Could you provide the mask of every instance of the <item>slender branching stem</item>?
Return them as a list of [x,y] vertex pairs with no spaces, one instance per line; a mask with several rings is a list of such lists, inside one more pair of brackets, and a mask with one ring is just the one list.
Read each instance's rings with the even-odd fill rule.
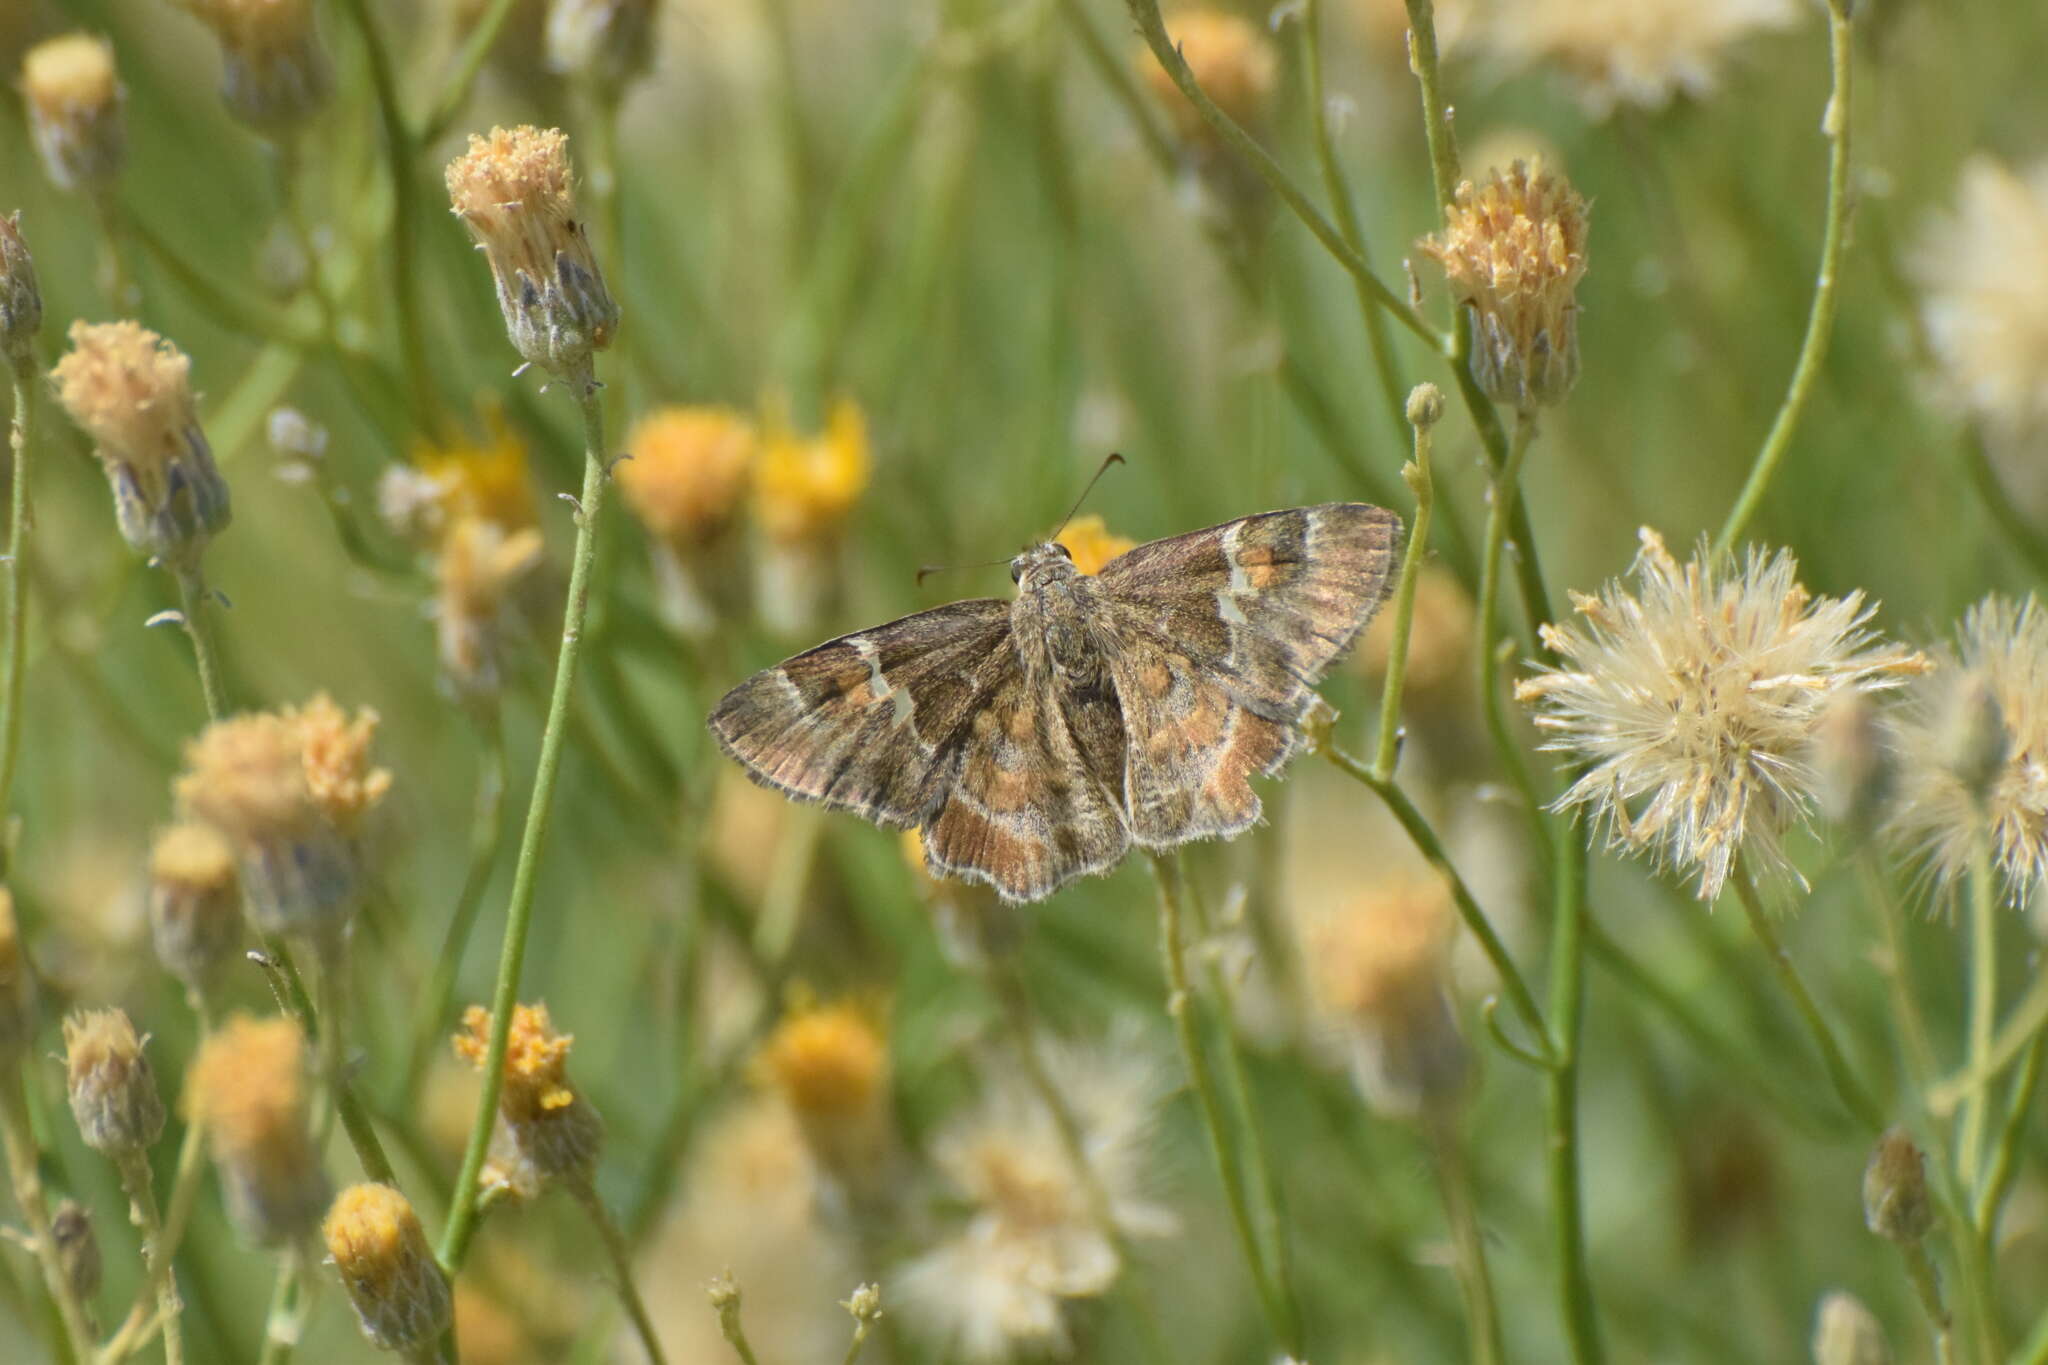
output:
[[1382,783],[1392,782],[1398,758],[1400,739],[1400,717],[1416,596],[1422,560],[1426,552],[1434,502],[1431,454],[1433,423],[1421,422],[1412,427],[1413,459],[1402,473],[1417,501],[1398,581],[1394,592],[1392,637],[1388,653],[1375,756],[1371,772]]
[[1180,864],[1173,854],[1151,855],[1158,886],[1161,949],[1168,986],[1167,1010],[1172,1020],[1236,1236],[1269,1327],[1282,1349],[1297,1359],[1303,1354],[1297,1326],[1289,1321],[1284,1299],[1274,1281],[1259,1243],[1243,1181],[1242,1166],[1202,1044],[1196,1018],[1197,1005],[1187,975],[1184,915],[1185,892]]
[[1178,48],[1168,35],[1157,0],[1127,0],[1128,8],[1146,42],[1183,95],[1226,144],[1252,168],[1381,309],[1435,349],[1443,349],[1443,338],[1401,297],[1377,278],[1367,263],[1309,200],[1305,193],[1271,155],[1204,92]]
[[1553,915],[1548,1006],[1549,1048],[1554,1065],[1544,1078],[1548,1177],[1553,1207],[1553,1265],[1567,1339],[1576,1365],[1599,1365],[1605,1358],[1586,1245],[1578,1105],[1579,1045],[1583,1024],[1584,935],[1588,915],[1585,902],[1586,846],[1579,838],[1569,837],[1554,842]]
[[181,624],[191,643],[207,715],[210,721],[219,721],[228,714],[229,705],[220,674],[217,654],[207,615],[209,596],[201,569],[196,561],[179,569],[176,574],[181,606]]
[[1452,204],[1461,175],[1460,160],[1447,102],[1441,89],[1439,52],[1434,26],[1434,0],[1405,0],[1409,22],[1407,38],[1411,71],[1416,76],[1422,102],[1426,138],[1431,160],[1433,186],[1439,207]]
[[2029,988],[1998,1029],[1985,1057],[1968,1062],[1960,1071],[1928,1090],[1927,1109],[1939,1118],[1953,1113],[1957,1106],[1995,1081],[2048,1025],[2048,973],[2037,974]]
[[13,780],[18,760],[22,731],[22,706],[26,668],[26,631],[28,600],[25,588],[30,528],[30,488],[37,384],[32,361],[26,356],[12,365],[12,406],[10,434],[12,461],[5,562],[0,564],[0,581],[4,581],[5,625],[4,658],[0,658],[0,876],[4,876],[12,856],[7,831]]
[[633,1275],[631,1251],[617,1222],[606,1207],[587,1174],[572,1182],[571,1192],[599,1234],[610,1259],[615,1291],[652,1365],[666,1365],[666,1357]]
[[591,574],[608,482],[602,411],[596,387],[587,374],[571,381],[581,403],[586,449],[582,493],[577,505],[578,528],[553,689],[541,742],[530,803],[516,863],[492,1005],[491,1031],[483,1064],[482,1086],[449,1217],[438,1250],[438,1260],[451,1276],[458,1271],[466,1255],[478,1213],[479,1179],[496,1113],[513,1013],[517,998],[543,850],[569,722],[570,703],[583,637]]
[[37,1164],[37,1153],[23,1088],[25,1078],[17,1059],[0,1066],[0,1142],[4,1142],[8,1173],[16,1201],[28,1226],[47,1291],[57,1308],[63,1334],[60,1355],[78,1365],[92,1361],[94,1340],[86,1310],[62,1264]]
[[1875,855],[1866,848],[1859,851],[1855,859],[1858,882],[1866,902],[1876,907],[1883,929],[1885,949],[1885,972],[1891,1000],[1893,1018],[1908,1078],[1925,1103],[1937,1067],[1925,1017],[1913,988],[1905,935],[1904,911],[1877,864]]
[[[1971,942],[1969,957],[1967,1064],[1973,1071],[1982,1067],[1990,1054],[1997,1017],[1996,873],[1992,861],[1988,828],[1980,818],[1973,843],[1968,879]],[[1963,1099],[1956,1153],[1958,1175],[1967,1192],[1978,1192],[1990,1095],[1989,1085],[1974,1087]]]
[[1853,52],[1851,0],[1828,0],[1832,87],[1821,124],[1830,144],[1824,236],[1819,267],[1805,334],[1786,395],[1755,458],[1746,481],[1712,546],[1716,558],[1730,553],[1747,530],[1789,448],[1824,362],[1836,315],[1839,272],[1848,233]]
[[1883,1110],[1850,1065],[1834,1033],[1794,965],[1746,868],[1738,856],[1729,879],[1748,921],[1781,984],[1821,1054],[1830,1081],[1848,1112],[1873,1136],[1884,1130]]
[[1545,799],[1538,790],[1526,756],[1511,727],[1500,672],[1506,644],[1499,639],[1499,608],[1500,574],[1514,508],[1520,501],[1519,475],[1535,433],[1535,413],[1525,410],[1518,412],[1507,459],[1498,470],[1490,486],[1479,596],[1479,694],[1487,728],[1498,758],[1517,791],[1530,834],[1531,844],[1549,862],[1554,856],[1550,826],[1544,817]]
[[1999,1214],[2018,1170],[2019,1152],[2043,1069],[2044,1055],[2048,1055],[2048,1041],[2037,1035],[2029,1046],[2008,1097],[2006,1111],[1990,1155],[1975,1208],[1975,1225],[1988,1255],[1995,1247]]
[[1333,745],[1327,745],[1322,752],[1336,767],[1374,791],[1395,817],[1425,860],[1444,877],[1463,922],[1478,942],[1500,978],[1510,1004],[1535,1043],[1546,1065],[1551,1064],[1550,1034],[1534,996],[1500,936],[1451,861],[1438,835],[1396,780],[1379,778],[1370,767]]
[[180,1365],[184,1358],[180,1300],[169,1269],[173,1250],[167,1236],[167,1225],[160,1213],[155,1195],[153,1176],[146,1155],[137,1149],[121,1153],[115,1160],[122,1184],[131,1202],[131,1217],[142,1235],[147,1280],[154,1293],[161,1325],[166,1365]]
[[1937,1365],[1954,1365],[1955,1359],[1951,1315],[1943,1300],[1938,1274],[1923,1242],[1916,1241],[1899,1245],[1909,1281],[1928,1321],[1935,1345]]
[[1502,1330],[1469,1171],[1454,1116],[1430,1115],[1425,1125],[1457,1264],[1457,1273],[1469,1331],[1472,1365],[1501,1365],[1505,1358]]

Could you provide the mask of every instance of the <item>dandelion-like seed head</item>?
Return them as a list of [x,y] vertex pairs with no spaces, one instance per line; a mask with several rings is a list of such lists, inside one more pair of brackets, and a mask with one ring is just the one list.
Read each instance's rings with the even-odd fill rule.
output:
[[436,1263],[414,1208],[402,1193],[386,1184],[364,1183],[348,1187],[337,1196],[322,1225],[323,1239],[367,1338],[377,1349],[412,1352],[435,1343],[450,1323],[453,1309],[448,1282]]
[[126,140],[122,112],[126,94],[117,78],[112,45],[103,38],[80,32],[49,39],[28,50],[23,59],[22,82],[35,143],[49,178],[61,189],[95,191],[110,185],[125,162]]
[[260,1245],[284,1245],[312,1233],[328,1203],[329,1188],[309,1131],[305,1040],[296,1022],[282,1015],[259,1019],[237,1013],[203,1042],[187,1077],[186,1102],[191,1120],[204,1126],[233,1218],[246,1235]]
[[233,851],[226,839],[210,826],[195,821],[170,826],[157,835],[149,856],[149,909],[154,946],[162,965],[191,989],[204,994],[235,958],[243,937],[239,884]]
[[[1220,9],[1200,8],[1175,13],[1167,19],[1169,37],[1181,53],[1201,90],[1233,121],[1250,129],[1262,126],[1270,106],[1278,72],[1278,56],[1271,39],[1251,19]],[[1194,142],[1213,142],[1214,133],[1147,46],[1139,48],[1133,58],[1144,83],[1183,139]]]
[[1078,572],[1087,575],[1097,574],[1112,560],[1136,546],[1134,539],[1111,533],[1102,517],[1091,514],[1071,519],[1055,539],[1067,549]]
[[251,914],[261,930],[324,939],[345,927],[358,885],[355,851],[327,814],[328,804],[338,799],[332,790],[325,801],[316,795],[308,768],[304,726],[296,714],[251,713],[212,723],[187,747],[185,772],[173,784],[177,802],[184,816],[213,827],[235,851]]
[[1891,831],[1946,889],[1968,870],[1980,840],[1987,842],[2006,897],[2016,903],[2041,886],[2048,875],[2048,614],[2032,596],[2021,602],[1991,596],[1970,609],[1959,628],[1953,659],[1916,687],[1897,725],[1899,768],[1897,798],[1892,808]]
[[1443,231],[1418,243],[1418,249],[1440,262],[1456,298],[1471,319],[1473,376],[1493,400],[1525,410],[1561,401],[1575,382],[1579,367],[1576,290],[1587,269],[1587,204],[1568,183],[1535,162],[1515,161],[1505,173],[1496,170],[1483,186],[1467,180],[1456,188]]
[[501,684],[503,645],[513,620],[512,603],[518,586],[542,563],[545,547],[540,531],[531,527],[509,532],[497,523],[474,517],[456,519],[444,535],[435,562],[437,589],[435,609],[439,659],[443,675],[458,692],[467,695],[494,693]]
[[19,212],[0,218],[0,351],[19,373],[35,365],[34,347],[43,319],[43,306],[32,257],[19,231]]
[[299,726],[303,766],[311,800],[328,822],[346,835],[358,830],[365,816],[382,802],[394,781],[390,770],[372,765],[368,753],[381,717],[371,708],[360,708],[352,718],[323,691],[302,707],[284,713]]
[[655,0],[551,0],[544,32],[545,61],[551,71],[609,85],[618,85],[645,70],[654,50],[653,16]]
[[524,125],[471,136],[468,150],[447,166],[446,182],[455,214],[462,219],[488,258],[511,342],[523,358],[583,387],[591,383],[591,355],[611,345],[620,319],[619,307],[607,289],[585,227],[576,214],[565,133]]
[[726,407],[669,405],[655,409],[637,421],[626,439],[631,458],[618,466],[615,476],[627,506],[657,540],[678,550],[699,548],[720,539],[733,524],[744,503],[759,441],[752,421],[743,414]]
[[1644,528],[1632,588],[1610,582],[1597,597],[1573,595],[1580,622],[1542,628],[1544,642],[1562,661],[1517,685],[1516,698],[1534,706],[1547,749],[1567,755],[1583,772],[1557,803],[1559,809],[1583,809],[1607,830],[1610,846],[1648,854],[1664,865],[1697,875],[1700,899],[1718,897],[1740,852],[1760,871],[1793,875],[1780,841],[1789,828],[1809,818],[1817,782],[1809,741],[1825,709],[1846,692],[1883,690],[1931,667],[1925,656],[1884,643],[1867,628],[1872,612],[1859,592],[1843,598],[1813,597],[1799,584],[1793,556],[1753,551],[1733,569],[1710,562],[1704,546],[1690,563],[1679,564],[1656,533]]
[[[588,1180],[603,1140],[603,1124],[595,1109],[569,1085],[566,1067],[574,1036],[555,1033],[545,1005],[518,1005],[513,1013],[499,1097],[499,1142],[493,1144],[497,1179],[522,1194],[554,1179]],[[486,1064],[492,1018],[489,1010],[473,1005],[464,1013],[463,1030],[453,1040],[457,1055],[480,1068]]]
[[221,46],[223,65],[221,95],[231,115],[260,134],[275,138],[291,132],[319,111],[332,95],[334,80],[331,62],[318,34],[312,0],[182,0],[186,8],[213,30]]
[[1511,65],[1545,65],[1562,72],[1589,113],[1603,117],[1622,105],[1659,110],[1678,96],[1703,97],[1714,92],[1729,49],[1747,37],[1792,26],[1801,16],[1796,0],[1633,0],[1518,0],[1484,10],[1482,41]]
[[63,1021],[69,1103],[86,1145],[104,1153],[132,1152],[152,1145],[163,1130],[165,1114],[154,1076],[142,1049],[143,1045],[126,1013],[118,1009],[76,1011]]
[[117,520],[124,538],[138,551],[176,566],[195,563],[208,540],[229,525],[230,497],[199,424],[189,380],[190,359],[168,340],[132,321],[92,324],[74,321],[69,333],[72,348],[52,371],[60,404],[93,440],[114,497]]

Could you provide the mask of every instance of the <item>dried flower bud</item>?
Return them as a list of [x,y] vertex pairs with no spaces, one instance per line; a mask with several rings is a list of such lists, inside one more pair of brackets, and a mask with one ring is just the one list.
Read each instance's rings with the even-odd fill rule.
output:
[[262,1246],[284,1245],[311,1234],[327,1205],[329,1188],[309,1128],[305,1041],[296,1022],[285,1015],[259,1019],[236,1014],[204,1041],[189,1070],[186,1094],[191,1120],[204,1126],[232,1217],[245,1234]]
[[148,1147],[161,1135],[165,1115],[154,1077],[131,1021],[123,1010],[107,1010],[75,1012],[63,1021],[69,1102],[86,1145],[102,1153],[121,1153]]
[[23,60],[22,81],[37,149],[51,180],[61,189],[97,191],[109,186],[124,164],[126,144],[122,113],[125,94],[117,79],[112,48],[107,40],[83,33],[73,33],[46,41],[29,50]]
[[[1278,63],[1272,42],[1257,25],[1242,16],[1219,9],[1194,9],[1175,14],[1168,21],[1169,34],[1203,92],[1234,122],[1255,129],[1264,122],[1274,87]],[[1183,139],[1200,142],[1213,142],[1215,134],[1146,46],[1134,56],[1142,78]]]
[[306,781],[313,803],[336,829],[349,836],[357,831],[367,814],[383,801],[394,779],[388,769],[371,767],[368,751],[381,717],[372,709],[360,708],[352,718],[323,691],[304,706],[284,712],[299,728]]
[[1445,411],[1445,400],[1442,391],[1432,383],[1425,382],[1415,386],[1408,395],[1405,411],[1406,418],[1411,426],[1425,431],[1441,421]]
[[1891,1365],[1893,1358],[1880,1323],[1863,1303],[1848,1292],[1836,1291],[1824,1296],[1818,1308],[1812,1350],[1815,1365]]
[[221,46],[223,66],[221,96],[232,116],[263,135],[274,138],[298,127],[323,107],[332,95],[334,81],[331,63],[318,34],[311,0],[182,0],[186,7],[213,30]]
[[196,563],[208,540],[230,524],[230,496],[199,423],[189,382],[190,359],[168,340],[130,320],[107,324],[73,323],[69,333],[72,349],[52,371],[60,402],[78,425],[93,439],[113,495],[122,536],[138,551],[176,567]]
[[403,1194],[386,1184],[364,1183],[348,1187],[336,1198],[323,1224],[324,1240],[366,1336],[377,1349],[412,1352],[435,1344],[452,1319],[452,1302],[448,1282],[435,1261],[415,1211]]
[[173,785],[181,812],[214,828],[235,851],[251,915],[259,930],[325,940],[338,936],[346,926],[358,887],[356,856],[348,840],[333,824],[310,781],[303,728],[294,714],[250,713],[213,723],[186,747],[187,770]]
[[1568,183],[1544,170],[1540,162],[1517,162],[1482,187],[1468,181],[1457,187],[1443,233],[1418,242],[1418,249],[1440,262],[1459,303],[1469,310],[1472,333],[1472,371],[1481,388],[1495,401],[1525,410],[1561,401],[1575,382],[1579,367],[1576,290],[1586,270],[1587,205]]
[[[506,1055],[498,1108],[500,1142],[494,1142],[494,1170],[485,1176],[525,1195],[551,1180],[588,1181],[604,1136],[602,1120],[592,1106],[567,1085],[566,1064],[574,1037],[553,1032],[545,1004],[515,1007]],[[483,1006],[471,1006],[464,1015],[464,1031],[454,1036],[456,1054],[481,1068],[487,1060],[492,1015]]]
[[51,1217],[51,1233],[66,1280],[78,1302],[89,1304],[102,1286],[103,1262],[95,1231],[86,1210],[75,1200],[67,1198],[58,1204]]
[[1887,1131],[1879,1140],[1867,1164],[1863,1181],[1863,1200],[1867,1227],[1880,1236],[1903,1245],[1918,1242],[1933,1225],[1933,1211],[1927,1186],[1923,1154],[1906,1131],[1896,1127]]
[[1850,692],[1837,698],[1818,719],[1811,760],[1818,779],[1816,793],[1822,812],[1835,823],[1859,835],[1875,827],[1888,796],[1892,777],[1892,766],[1885,745],[1877,706],[1866,694]]
[[607,289],[585,228],[576,216],[564,133],[522,125],[512,129],[494,128],[489,136],[471,135],[468,151],[450,162],[445,177],[455,214],[462,219],[488,258],[511,342],[522,357],[562,378],[586,385],[591,383],[591,355],[611,345],[619,322],[619,307]]
[[851,1002],[805,1005],[792,1009],[768,1037],[759,1056],[761,1071],[794,1113],[805,1144],[821,1167],[853,1190],[872,1189],[881,1172],[891,1139],[888,1118],[888,1058],[886,1042],[866,1012]]
[[19,231],[19,212],[0,218],[0,352],[20,372],[34,366],[34,346],[43,320],[43,306],[32,258]]
[[1382,1113],[1405,1118],[1454,1103],[1464,1092],[1471,1060],[1448,1000],[1449,949],[1455,923],[1447,892],[1436,881],[1368,892],[1312,929],[1308,946],[1313,988],[1319,1005],[1342,1023],[1351,1044],[1354,1076],[1367,1102]]
[[607,86],[617,85],[645,70],[653,52],[652,18],[655,0],[551,0],[544,35],[547,67],[558,73],[575,76]]
[[544,543],[539,531],[530,527],[509,533],[496,523],[466,516],[453,522],[443,538],[435,564],[437,583],[436,620],[440,666],[444,677],[461,694],[493,693],[501,684],[503,643],[512,621],[511,604],[516,587],[543,561]]
[[217,831],[204,824],[184,823],[163,830],[151,849],[149,908],[154,945],[161,964],[189,988],[204,995],[235,958],[244,939],[239,888],[232,849]]
[[32,1040],[35,1026],[31,969],[21,944],[12,895],[5,885],[0,885],[0,1067],[19,1059]]

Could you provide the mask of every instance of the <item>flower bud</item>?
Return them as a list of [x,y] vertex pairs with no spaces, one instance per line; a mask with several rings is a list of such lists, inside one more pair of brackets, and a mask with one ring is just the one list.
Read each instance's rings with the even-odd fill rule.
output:
[[195,565],[208,540],[226,528],[231,517],[230,496],[199,424],[189,381],[190,359],[168,340],[130,320],[106,324],[73,323],[69,333],[72,348],[52,372],[61,405],[93,440],[114,497],[117,520],[124,537],[137,551],[175,567]]
[[101,1287],[103,1275],[102,1257],[96,1234],[86,1210],[75,1200],[66,1198],[57,1205],[51,1217],[51,1234],[66,1281],[78,1302],[89,1305]]
[[162,1133],[165,1113],[153,1075],[129,1017],[119,1009],[76,1012],[63,1021],[69,1102],[86,1146],[106,1154],[132,1152],[151,1146]]
[[19,372],[35,365],[34,347],[43,319],[43,306],[32,258],[19,232],[19,212],[0,218],[0,352]]
[[184,0],[185,6],[216,33],[223,57],[221,96],[233,118],[273,139],[298,127],[325,105],[335,85],[331,63],[317,31],[312,0]]
[[1496,402],[1527,410],[1561,401],[1575,382],[1579,366],[1576,290],[1586,270],[1587,205],[1568,183],[1544,170],[1540,162],[1517,162],[1482,187],[1468,181],[1457,187],[1442,233],[1419,242],[1417,248],[1442,264],[1454,294],[1471,319],[1471,369],[1482,390]]
[[1818,1309],[1812,1347],[1814,1365],[1891,1365],[1892,1355],[1880,1324],[1870,1310],[1851,1294],[1836,1290],[1823,1297]]
[[522,357],[567,380],[591,384],[591,355],[613,341],[621,313],[607,288],[584,226],[576,216],[564,133],[522,125],[512,129],[494,128],[489,136],[471,135],[468,151],[449,163],[445,177],[455,215],[462,219],[487,256],[511,342]]
[[45,41],[28,51],[23,60],[22,81],[35,142],[50,180],[63,190],[100,191],[111,185],[124,163],[126,146],[122,112],[125,94],[117,79],[112,48],[107,40],[83,33],[73,33]]
[[190,989],[204,995],[236,957],[243,940],[241,904],[233,852],[223,837],[208,825],[187,822],[167,828],[158,835],[150,853],[149,911],[154,945],[161,964]]
[[296,1022],[285,1015],[259,1019],[236,1014],[204,1041],[189,1071],[186,1094],[191,1120],[204,1126],[232,1219],[257,1245],[284,1246],[312,1233],[328,1203],[329,1188],[308,1124],[309,1102],[305,1040]]
[[1887,1131],[1879,1140],[1867,1164],[1863,1181],[1863,1201],[1867,1227],[1875,1234],[1902,1245],[1919,1242],[1931,1228],[1934,1217],[1925,1175],[1923,1153],[1904,1129],[1895,1127]]
[[1421,430],[1429,429],[1442,420],[1445,410],[1445,400],[1442,391],[1432,383],[1425,382],[1415,386],[1407,397],[1405,412],[1406,418],[1410,425]]
[[448,1282],[435,1261],[415,1211],[403,1194],[386,1184],[364,1183],[348,1187],[336,1198],[323,1224],[323,1238],[367,1338],[379,1350],[414,1352],[434,1345],[452,1320],[452,1302]]
[[[553,1032],[546,1005],[518,1005],[514,1011],[505,1058],[492,1160],[484,1178],[526,1198],[552,1180],[589,1181],[603,1138],[603,1122],[593,1107],[567,1084],[566,1063],[574,1037]],[[454,1038],[456,1054],[480,1068],[487,1062],[492,1015],[483,1006],[471,1006],[464,1015],[464,1031]]]

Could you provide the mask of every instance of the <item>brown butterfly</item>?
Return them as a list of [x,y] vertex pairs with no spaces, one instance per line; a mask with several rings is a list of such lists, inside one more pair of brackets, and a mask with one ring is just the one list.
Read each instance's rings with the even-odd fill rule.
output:
[[960,601],[833,640],[755,674],[723,697],[707,720],[720,745],[758,782],[796,799],[852,811],[887,828],[919,826],[932,872],[990,883],[1007,901],[1038,901],[1079,877],[1110,870],[1134,844],[1151,850],[1243,832],[1261,815],[1249,777],[1277,772],[1302,742],[1297,726],[1315,700],[1312,688],[1368,622],[1385,595],[1404,532],[1396,515],[1368,504],[1336,503],[1260,514],[1132,548],[1090,577],[1056,541],[1029,548],[1010,562],[1017,598]]

